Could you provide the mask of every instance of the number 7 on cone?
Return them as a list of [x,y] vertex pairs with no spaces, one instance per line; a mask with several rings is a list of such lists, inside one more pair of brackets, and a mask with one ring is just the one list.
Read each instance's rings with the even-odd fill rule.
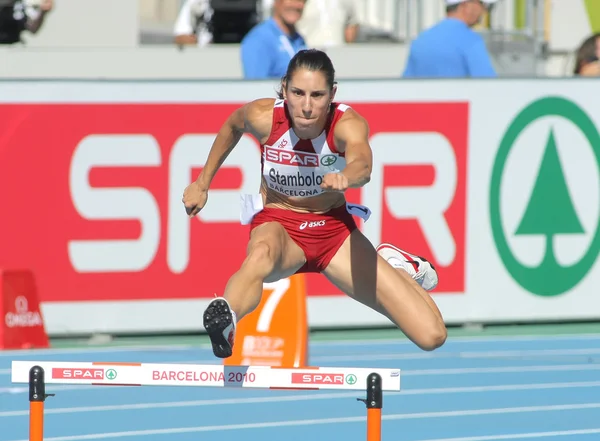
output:
[[303,274],[297,274],[273,283],[265,283],[260,304],[253,312],[247,315],[237,324],[236,335],[232,356],[224,360],[224,365],[262,365],[284,367],[307,367],[308,330],[306,304],[306,296],[305,279]]

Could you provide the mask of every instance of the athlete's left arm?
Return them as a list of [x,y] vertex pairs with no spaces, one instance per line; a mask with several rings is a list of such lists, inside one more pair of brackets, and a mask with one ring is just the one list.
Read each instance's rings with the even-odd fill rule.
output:
[[340,153],[345,153],[346,167],[340,172],[348,179],[348,188],[353,188],[362,187],[370,181],[372,166],[372,150],[369,143],[369,126],[365,119],[352,109],[348,109],[345,114],[336,125],[334,134],[337,148]]

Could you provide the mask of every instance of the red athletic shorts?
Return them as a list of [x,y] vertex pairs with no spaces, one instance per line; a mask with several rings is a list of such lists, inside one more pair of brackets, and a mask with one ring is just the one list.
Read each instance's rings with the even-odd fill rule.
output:
[[283,226],[291,238],[304,252],[307,261],[296,273],[322,272],[328,265],[345,240],[357,227],[353,217],[348,211],[345,204],[324,214],[306,213],[300,213],[288,210],[273,208],[265,208],[255,215],[251,222],[251,230],[267,222],[278,222]]

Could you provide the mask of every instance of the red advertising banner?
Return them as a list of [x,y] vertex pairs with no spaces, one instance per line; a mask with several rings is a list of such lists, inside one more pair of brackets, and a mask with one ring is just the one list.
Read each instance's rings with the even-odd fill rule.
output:
[[[41,301],[127,300],[201,298],[221,294],[227,280],[243,260],[249,229],[239,223],[239,192],[257,192],[260,167],[259,144],[245,136],[216,178],[206,208],[195,220],[187,218],[181,199],[184,187],[198,175],[216,133],[236,105],[230,104],[29,104],[25,105],[0,105],[0,173],[2,220],[0,231],[0,269],[22,268],[34,271]],[[348,191],[348,200],[368,205],[375,213],[362,229],[366,234],[428,258],[437,265],[440,281],[437,292],[463,292],[465,284],[465,240],[468,103],[349,103],[369,120],[374,151],[374,178],[367,189]],[[308,295],[328,295],[340,292],[318,274],[307,277]]]

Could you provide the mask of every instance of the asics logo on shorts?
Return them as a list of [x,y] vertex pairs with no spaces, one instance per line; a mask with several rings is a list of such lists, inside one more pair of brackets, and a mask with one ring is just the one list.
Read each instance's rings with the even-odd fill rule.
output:
[[325,220],[321,220],[319,221],[303,222],[299,227],[300,230],[305,230],[303,229],[308,228],[321,227],[325,225]]

